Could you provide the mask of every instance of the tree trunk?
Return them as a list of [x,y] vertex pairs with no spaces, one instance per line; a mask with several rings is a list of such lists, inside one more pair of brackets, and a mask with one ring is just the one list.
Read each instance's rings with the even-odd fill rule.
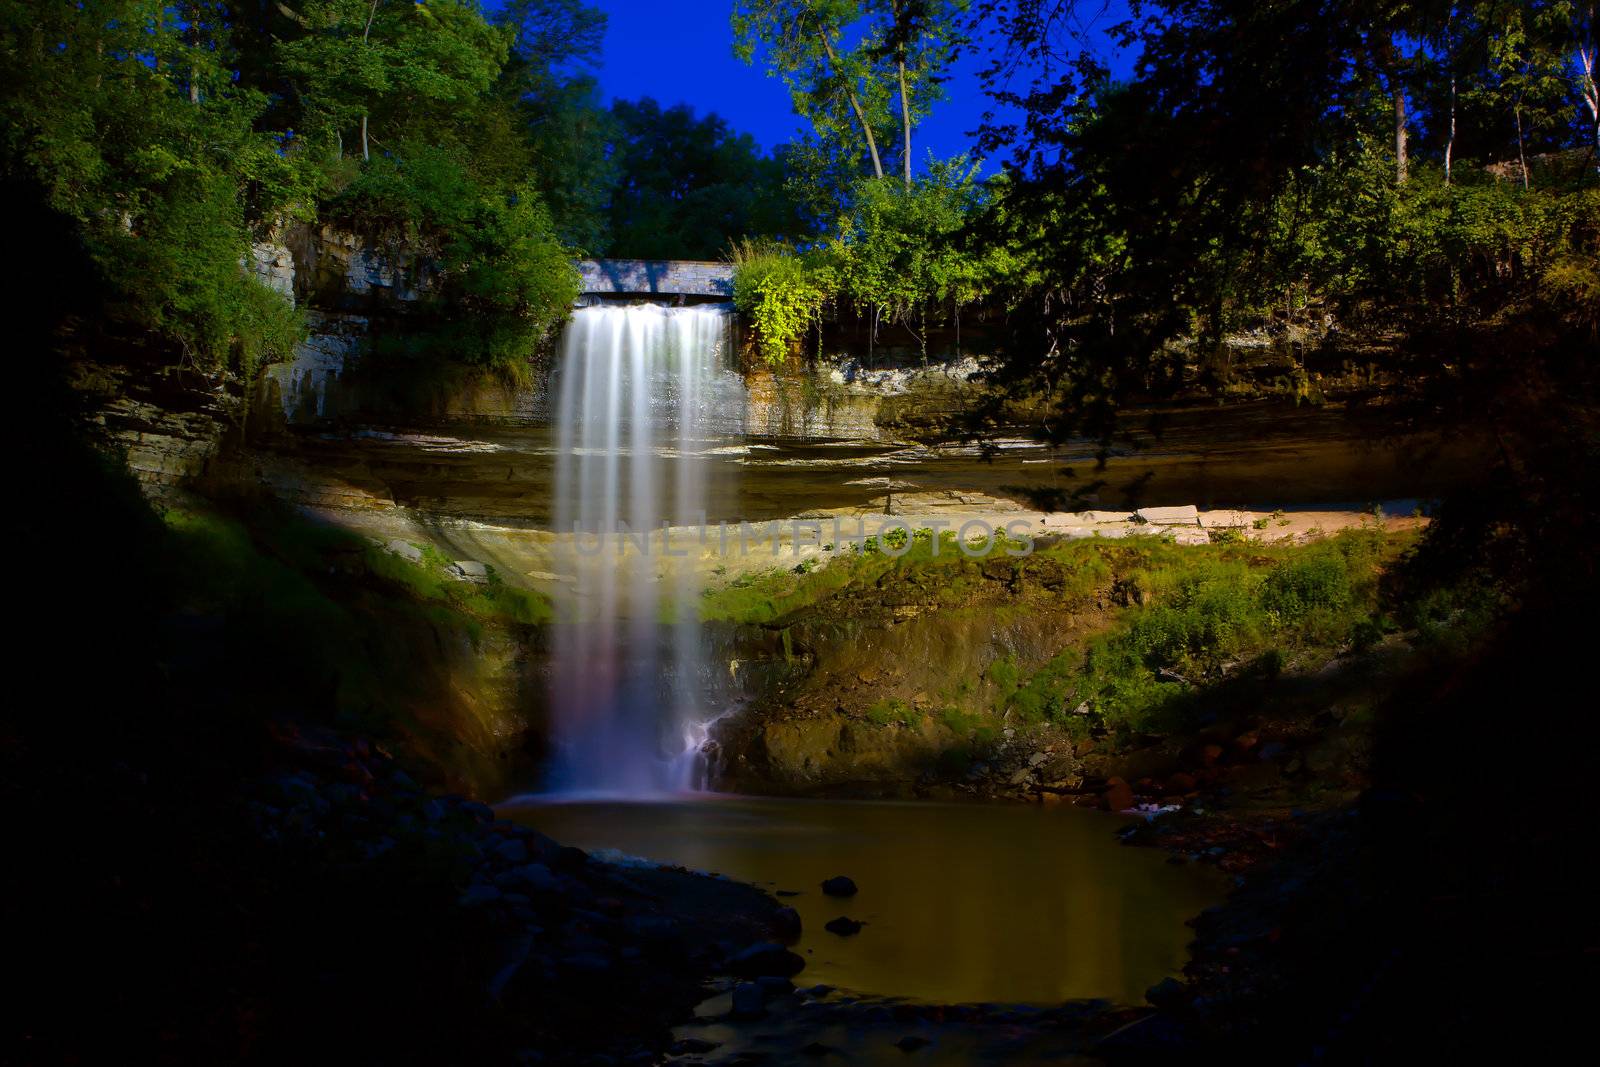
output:
[[[847,94],[850,104],[862,127],[865,139],[871,158],[875,176],[881,179],[884,175],[881,159],[873,132],[863,109],[853,89],[847,89]],[[831,69],[838,70],[837,57],[827,36],[825,29],[819,28],[817,32]]]
[[[370,161],[369,148],[368,123],[368,115],[363,113],[361,123],[362,158],[364,162]],[[380,0],[372,0],[363,33],[362,41],[364,46],[369,42],[371,29]]]
[[1453,145],[1456,137],[1456,127],[1457,123],[1456,106],[1457,84],[1455,76],[1452,74],[1450,85],[1450,100],[1449,131],[1444,154],[1445,185],[1451,184],[1452,172]]
[[1457,76],[1455,62],[1456,58],[1454,30],[1454,8],[1452,5],[1447,21],[1445,40],[1447,62],[1450,74],[1449,105],[1449,130],[1444,152],[1445,185],[1450,186],[1452,178],[1453,147],[1456,134],[1457,106]]
[[1521,171],[1523,188],[1527,190],[1530,186],[1530,178],[1526,159],[1523,126],[1521,118],[1520,100],[1515,106],[1514,110],[1516,122],[1519,156],[1519,164]]
[[1394,107],[1396,128],[1395,135],[1397,175],[1397,184],[1406,184],[1408,176],[1408,133],[1406,123],[1406,108],[1403,88],[1397,84],[1394,93]]
[[1595,148],[1600,149],[1600,87],[1596,81],[1596,54],[1600,49],[1592,46],[1580,46],[1578,50],[1580,65],[1580,87],[1582,96],[1593,120]]
[[910,112],[904,60],[902,55],[897,61],[903,128],[903,174],[905,187],[909,192],[912,182],[912,122]]

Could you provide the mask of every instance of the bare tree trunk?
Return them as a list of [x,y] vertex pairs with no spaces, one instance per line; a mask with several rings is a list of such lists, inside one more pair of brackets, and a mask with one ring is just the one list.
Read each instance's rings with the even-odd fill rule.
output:
[[1457,116],[1456,111],[1457,81],[1453,73],[1450,83],[1450,99],[1449,132],[1444,154],[1445,184],[1451,184],[1452,170],[1453,146],[1456,135]]
[[1444,153],[1445,184],[1450,186],[1452,179],[1453,146],[1456,136],[1457,106],[1456,40],[1454,34],[1454,7],[1452,4],[1447,21],[1445,41],[1447,63],[1450,71],[1449,122],[1449,131]]
[[188,24],[183,38],[190,51],[187,85],[187,95],[190,105],[199,105],[199,88],[195,58],[200,46],[198,19],[198,13],[194,4],[188,4],[183,12]]
[[903,128],[903,173],[905,188],[910,190],[912,182],[912,122],[910,112],[904,60],[902,55],[897,61]]
[[1396,129],[1395,135],[1397,178],[1397,184],[1405,184],[1408,177],[1408,133],[1406,123],[1406,108],[1403,88],[1397,84],[1394,93],[1394,106]]
[[[873,132],[863,109],[853,89],[847,89],[847,95],[852,108],[862,127],[866,143],[871,157],[875,176],[881,179],[884,175],[881,159]],[[837,57],[824,29],[818,28],[818,34],[831,68],[837,70]]]
[[1595,147],[1600,150],[1600,88],[1596,81],[1596,58],[1598,49],[1592,45],[1580,45],[1578,52],[1581,72],[1580,79],[1580,91],[1593,120]]
[[[361,123],[362,157],[364,162],[370,161],[369,148],[368,123],[368,115],[363,112]],[[380,0],[372,0],[362,37],[363,45],[368,44],[371,29]]]
[[1521,116],[1520,99],[1514,108],[1517,133],[1519,156],[1519,163],[1521,171],[1523,188],[1527,190],[1530,186],[1530,179],[1525,151],[1524,134]]

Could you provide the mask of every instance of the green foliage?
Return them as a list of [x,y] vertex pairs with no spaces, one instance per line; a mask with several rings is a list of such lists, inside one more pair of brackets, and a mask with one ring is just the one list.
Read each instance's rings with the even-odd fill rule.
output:
[[490,19],[476,0],[314,0],[282,5],[169,5],[143,0],[109,0],[81,5],[0,4],[0,37],[10,72],[0,92],[5,173],[39,184],[52,208],[75,220],[111,294],[107,311],[117,324],[168,341],[184,360],[211,372],[229,366],[247,376],[262,362],[288,357],[303,329],[286,302],[243,271],[252,243],[291,221],[333,220],[398,244],[437,275],[433,301],[400,347],[520,375],[534,349],[566,315],[576,291],[569,235],[598,243],[602,226],[595,220],[612,174],[605,160],[603,123],[584,122],[593,86],[572,70],[597,50],[603,18],[577,0],[515,0]]
[[819,255],[795,253],[771,242],[746,241],[733,245],[735,305],[755,331],[759,354],[769,365],[780,365],[787,360],[807,330],[816,323],[834,285],[834,272]]
[[875,702],[866,709],[864,714],[868,721],[880,726],[897,725],[909,725],[913,720],[913,711],[905,701],[897,699],[886,699]]
[[1246,557],[1237,548],[1217,548],[1187,559],[1154,552],[1139,573],[1140,587],[1153,591],[1153,604],[1135,609],[1112,631],[1048,664],[1041,673],[1039,709],[1047,714],[1060,714],[1067,698],[1087,701],[1091,713],[1106,725],[1138,732],[1163,728],[1190,688],[1220,678],[1241,664],[1255,659],[1258,669],[1272,676],[1282,669],[1286,648],[1330,654],[1345,646],[1371,643],[1372,614],[1378,606],[1380,570],[1397,555],[1398,543],[1374,532],[1354,531],[1305,547],[1268,549],[1252,544]]
[[920,337],[930,319],[988,295],[1000,262],[990,243],[968,248],[958,243],[958,237],[985,205],[983,190],[975,181],[977,167],[962,157],[947,161],[931,160],[928,175],[909,184],[890,179],[870,179],[860,182],[826,249],[837,274],[840,291],[878,319],[902,324]]
[[782,363],[830,300],[847,300],[874,321],[905,326],[926,350],[926,328],[993,292],[1000,280],[1019,270],[1010,249],[987,242],[969,248],[962,235],[988,204],[985,189],[976,183],[976,167],[963,158],[931,162],[927,176],[914,180],[866,178],[854,184],[848,207],[835,217],[836,231],[824,244],[800,254],[771,242],[743,242],[733,247],[735,303],[754,328],[762,357],[769,363]]
[[801,237],[805,227],[785,192],[783,161],[761,153],[750,134],[734,134],[722,118],[712,113],[698,118],[687,104],[664,108],[646,97],[636,102],[617,100],[612,106],[615,134],[608,153],[617,169],[617,181],[609,203],[610,254],[627,258],[712,260],[738,241]]
[[578,277],[535,190],[526,186],[501,193],[474,180],[466,161],[445,150],[418,144],[401,156],[374,160],[334,205],[359,229],[388,237],[396,248],[435,249],[442,278],[432,299],[430,328],[411,330],[401,341],[408,354],[444,353],[461,362],[510,370],[524,366],[530,353],[564,318],[578,294]]
[[295,167],[254,124],[267,100],[228,77],[225,31],[210,22],[187,29],[165,5],[134,0],[88,5],[7,4],[0,8],[0,39],[8,69],[0,101],[5,130],[0,165],[10,175],[29,177],[45,190],[48,205],[77,222],[82,238],[112,292],[111,317],[170,341],[187,361],[211,372],[230,365],[248,374],[258,362],[286,357],[301,334],[298,319],[284,301],[243,273],[241,263],[249,253],[249,222],[282,208],[302,187]]

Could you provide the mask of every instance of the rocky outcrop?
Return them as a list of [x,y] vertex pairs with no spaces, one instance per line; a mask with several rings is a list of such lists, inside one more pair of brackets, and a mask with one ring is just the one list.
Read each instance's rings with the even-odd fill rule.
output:
[[130,353],[125,361],[117,361],[109,351],[104,359],[82,359],[69,364],[70,385],[85,402],[85,418],[92,434],[109,450],[124,457],[127,467],[151,495],[162,496],[184,484],[207,475],[221,452],[225,437],[243,418],[243,404],[225,374],[207,374],[182,364],[154,365],[148,353]]
[[282,296],[292,305],[296,303],[295,284],[296,272],[292,251],[285,245],[274,240],[253,242],[250,254],[243,265],[257,280]]

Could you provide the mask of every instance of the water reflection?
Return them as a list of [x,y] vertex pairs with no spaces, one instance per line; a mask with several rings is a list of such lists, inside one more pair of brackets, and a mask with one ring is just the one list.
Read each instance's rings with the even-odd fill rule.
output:
[[[862,992],[931,1001],[1045,1003],[1090,997],[1137,1004],[1150,985],[1181,968],[1191,934],[1184,921],[1221,898],[1221,880],[1211,872],[1168,864],[1163,854],[1119,845],[1114,817],[1077,809],[719,797],[710,799],[513,806],[503,812],[562,841],[590,849],[611,849],[800,893],[786,900],[801,913],[805,933],[796,948],[809,962],[799,984],[825,983]],[[838,873],[855,879],[860,893],[847,901],[823,896],[818,883]],[[869,924],[854,938],[840,938],[823,930],[825,922],[841,914]]]

